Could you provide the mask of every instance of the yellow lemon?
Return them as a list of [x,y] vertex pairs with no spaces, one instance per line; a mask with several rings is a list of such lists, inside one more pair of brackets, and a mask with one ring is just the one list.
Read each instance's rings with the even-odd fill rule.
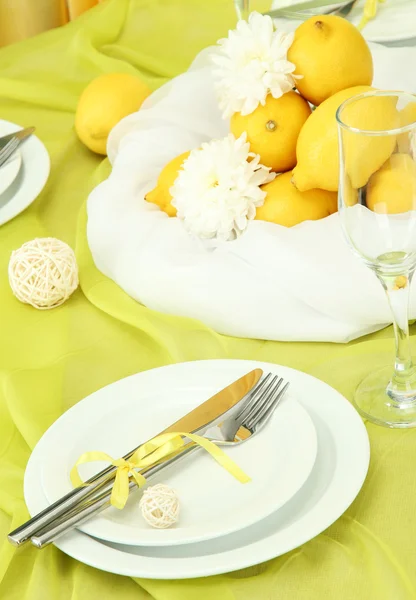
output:
[[176,157],[172,160],[164,167],[159,176],[156,187],[146,195],[145,199],[149,202],[156,204],[165,212],[170,216],[176,216],[176,208],[172,206],[171,202],[172,198],[170,191],[170,189],[173,185],[184,162],[189,156],[190,152],[188,151]]
[[75,119],[75,129],[80,140],[91,150],[99,154],[106,155],[107,138],[111,130],[121,119],[130,114],[137,111],[151,92],[147,85],[134,75],[119,73],[102,74],[92,81],[84,90],[79,99]]
[[365,40],[355,26],[343,18],[329,15],[311,17],[296,29],[294,40],[288,51],[288,60],[295,64],[296,68],[295,73],[303,77],[296,82],[296,87],[303,96],[314,105],[318,105],[331,96],[342,90],[361,85],[371,85],[373,77],[373,64],[371,52]]
[[[352,187],[357,189],[366,185],[371,175],[380,168],[395,149],[397,139],[396,135],[375,136],[358,134],[353,131],[343,131],[343,149],[345,157],[345,166],[346,172],[350,179]],[[342,119],[344,123],[360,130],[368,130],[376,132],[399,128],[400,120],[396,106],[398,97],[390,96],[371,96],[367,98],[362,98],[359,102],[348,104],[342,112]]]
[[410,155],[397,153],[391,156],[382,167],[380,170],[373,174],[368,184],[367,189],[366,203],[369,209],[377,213],[390,214],[396,214],[405,212],[416,209],[416,164]]
[[260,155],[260,163],[276,171],[286,171],[294,167],[296,163],[296,144],[299,133],[304,123],[311,113],[309,105],[299,94],[291,91],[276,99],[268,95],[264,106],[259,105],[255,111],[248,115],[244,116],[236,112],[231,119],[231,131],[237,139],[243,132],[247,132],[247,139],[250,144],[250,151]]
[[342,195],[343,203],[347,206],[353,206],[359,203],[359,190],[355,189],[351,184],[349,176],[345,174],[343,181],[343,186],[339,188]]
[[283,226],[290,227],[307,220],[318,220],[336,212],[337,208],[337,194],[323,190],[317,189],[310,190],[306,192],[300,192],[291,184],[291,173],[289,172],[277,176],[273,181],[262,186],[263,191],[267,192],[264,204],[257,209],[255,219],[273,222]]
[[[415,123],[416,123],[416,102],[413,102],[406,105],[403,109],[399,111],[400,125],[401,127]],[[404,153],[411,151],[411,143],[414,136],[414,130],[399,135],[397,139],[398,146],[399,152]]]
[[[301,191],[317,188],[337,192],[339,181],[338,129],[336,119],[336,111],[345,100],[373,88],[363,86],[358,86],[337,93],[322,103],[310,116],[301,130],[297,144],[297,165],[293,171],[293,183]],[[381,167],[393,151],[396,143],[396,136],[366,136],[349,133],[343,136],[347,171],[354,189],[364,186],[372,174]],[[377,131],[397,127],[398,115],[395,105],[395,97],[372,96],[350,105],[345,108],[342,116],[345,122],[356,127]]]

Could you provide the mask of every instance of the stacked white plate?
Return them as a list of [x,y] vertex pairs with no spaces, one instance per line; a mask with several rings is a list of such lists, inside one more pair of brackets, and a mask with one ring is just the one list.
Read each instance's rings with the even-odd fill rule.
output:
[[[356,497],[365,479],[369,462],[369,444],[366,430],[359,416],[346,399],[324,383],[304,373],[278,365],[248,361],[219,360],[184,363],[140,373],[103,388],[77,404],[53,424],[33,451],[25,475],[25,499],[32,516],[71,489],[69,473],[81,453],[91,450],[101,450],[117,458],[160,431],[224,387],[254,368],[280,375],[291,383],[288,393],[265,429],[241,446],[226,451],[252,479],[244,485],[234,479],[201,450],[149,483],[163,481],[177,490],[181,505],[180,520],[175,527],[165,530],[152,529],[143,520],[138,505],[141,491],[131,492],[126,508],[122,511],[110,508],[56,542],[56,546],[74,558],[102,570],[129,576],[165,579],[191,578],[228,572],[265,561],[289,551],[316,536],[338,518]],[[96,463],[82,466],[81,476],[87,478],[105,465]]]
[[[44,145],[35,135],[31,135],[0,169],[0,226],[19,214],[35,200],[43,188],[48,178],[50,169],[50,161],[48,153]],[[0,119],[0,137],[23,129],[19,125]]]
[[[398,42],[406,40],[416,39],[416,34],[414,24],[416,21],[416,2],[413,0],[387,0],[386,2],[378,4],[377,11],[377,16],[366,25],[361,32],[368,41],[384,43]],[[366,0],[357,0],[347,18],[356,26],[360,23],[363,13]],[[290,19],[276,19],[276,24],[286,30],[293,30],[300,25],[301,21]],[[294,5],[299,3],[299,0],[273,0],[272,5],[272,9],[289,8]],[[329,6],[322,8],[322,12],[326,13],[349,3],[349,0],[342,1]],[[317,13],[319,9],[313,9],[313,13]]]

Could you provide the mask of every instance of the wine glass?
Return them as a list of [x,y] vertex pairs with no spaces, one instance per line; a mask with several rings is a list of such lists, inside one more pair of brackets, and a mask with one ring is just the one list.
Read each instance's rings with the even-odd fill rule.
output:
[[339,108],[336,116],[338,124],[340,177],[339,184],[339,213],[344,234],[353,251],[375,274],[385,290],[391,310],[396,346],[395,368],[385,367],[367,376],[357,388],[353,401],[362,416],[379,425],[403,428],[416,426],[416,369],[411,357],[408,320],[409,289],[416,266],[416,95],[399,92],[369,91],[346,100]]
[[250,12],[250,0],[233,0],[238,20],[246,20],[247,22]]

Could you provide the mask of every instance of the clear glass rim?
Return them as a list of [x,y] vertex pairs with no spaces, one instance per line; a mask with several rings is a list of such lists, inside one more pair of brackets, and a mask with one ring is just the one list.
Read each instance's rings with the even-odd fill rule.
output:
[[345,107],[366,97],[379,96],[389,96],[406,97],[416,104],[416,94],[400,91],[392,90],[388,91],[382,90],[372,90],[353,96],[344,101],[338,108],[336,112],[336,119],[339,126],[343,129],[354,133],[371,136],[377,136],[398,135],[416,129],[416,121],[399,128],[384,130],[369,130],[353,127],[345,123],[341,118],[341,114]]

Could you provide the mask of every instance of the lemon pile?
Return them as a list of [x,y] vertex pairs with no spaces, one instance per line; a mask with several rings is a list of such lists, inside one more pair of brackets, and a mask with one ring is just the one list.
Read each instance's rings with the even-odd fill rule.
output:
[[[245,131],[252,152],[260,156],[260,162],[278,174],[274,181],[261,187],[267,192],[264,204],[256,211],[256,219],[273,222],[290,228],[303,221],[323,218],[337,211],[337,200],[339,160],[336,112],[343,101],[355,95],[372,89],[373,63],[369,47],[357,28],[346,20],[335,16],[323,15],[310,18],[297,28],[286,58],[296,66],[296,74],[303,76],[296,80],[296,89],[276,99],[269,94],[264,105],[260,105],[249,115],[235,114],[231,117],[230,130],[237,139]],[[393,152],[392,139],[369,138],[366,147],[356,136],[347,150],[353,160],[350,171],[350,198],[353,205],[357,187],[367,184],[370,178],[385,162]],[[163,169],[155,189],[145,199],[154,203],[172,217],[176,214],[169,191],[187,154],[173,160]],[[366,128],[376,127],[382,117],[384,124],[393,125],[398,117],[389,97],[370,97],[367,103],[360,103],[361,114],[351,116],[366,124]],[[406,165],[404,156],[385,171],[379,171],[369,198],[378,203],[378,189],[387,181],[392,186]],[[357,161],[357,154],[363,158]]]
[[[273,182],[261,186],[266,195],[263,206],[257,208],[256,219],[291,227],[303,221],[323,218],[337,211],[337,194],[339,183],[339,156],[336,111],[345,100],[363,92],[372,90],[373,62],[369,47],[357,28],[340,16],[323,15],[311,17],[297,28],[286,58],[296,66],[296,90],[288,91],[278,98],[268,95],[265,102],[248,115],[233,113],[230,122],[231,133],[238,139],[244,132],[252,152],[260,156],[260,163],[278,174]],[[398,198],[398,192],[413,174],[414,166],[409,164],[409,136],[365,137],[346,136],[344,147],[348,180],[345,186],[346,202],[352,205],[356,203],[359,188],[368,184],[367,205],[377,211],[394,212],[407,206],[408,189]],[[113,126],[125,116],[138,110],[150,91],[144,83],[135,76],[118,73],[100,76],[85,89],[79,101],[75,124],[79,138],[93,151],[105,154],[108,135]],[[394,128],[414,115],[399,114],[391,97],[373,96],[344,108],[356,126],[366,129]],[[146,200],[157,205],[170,216],[177,216],[170,191],[189,152],[179,155],[165,166],[154,189],[146,195]],[[400,153],[390,158],[396,146]]]

